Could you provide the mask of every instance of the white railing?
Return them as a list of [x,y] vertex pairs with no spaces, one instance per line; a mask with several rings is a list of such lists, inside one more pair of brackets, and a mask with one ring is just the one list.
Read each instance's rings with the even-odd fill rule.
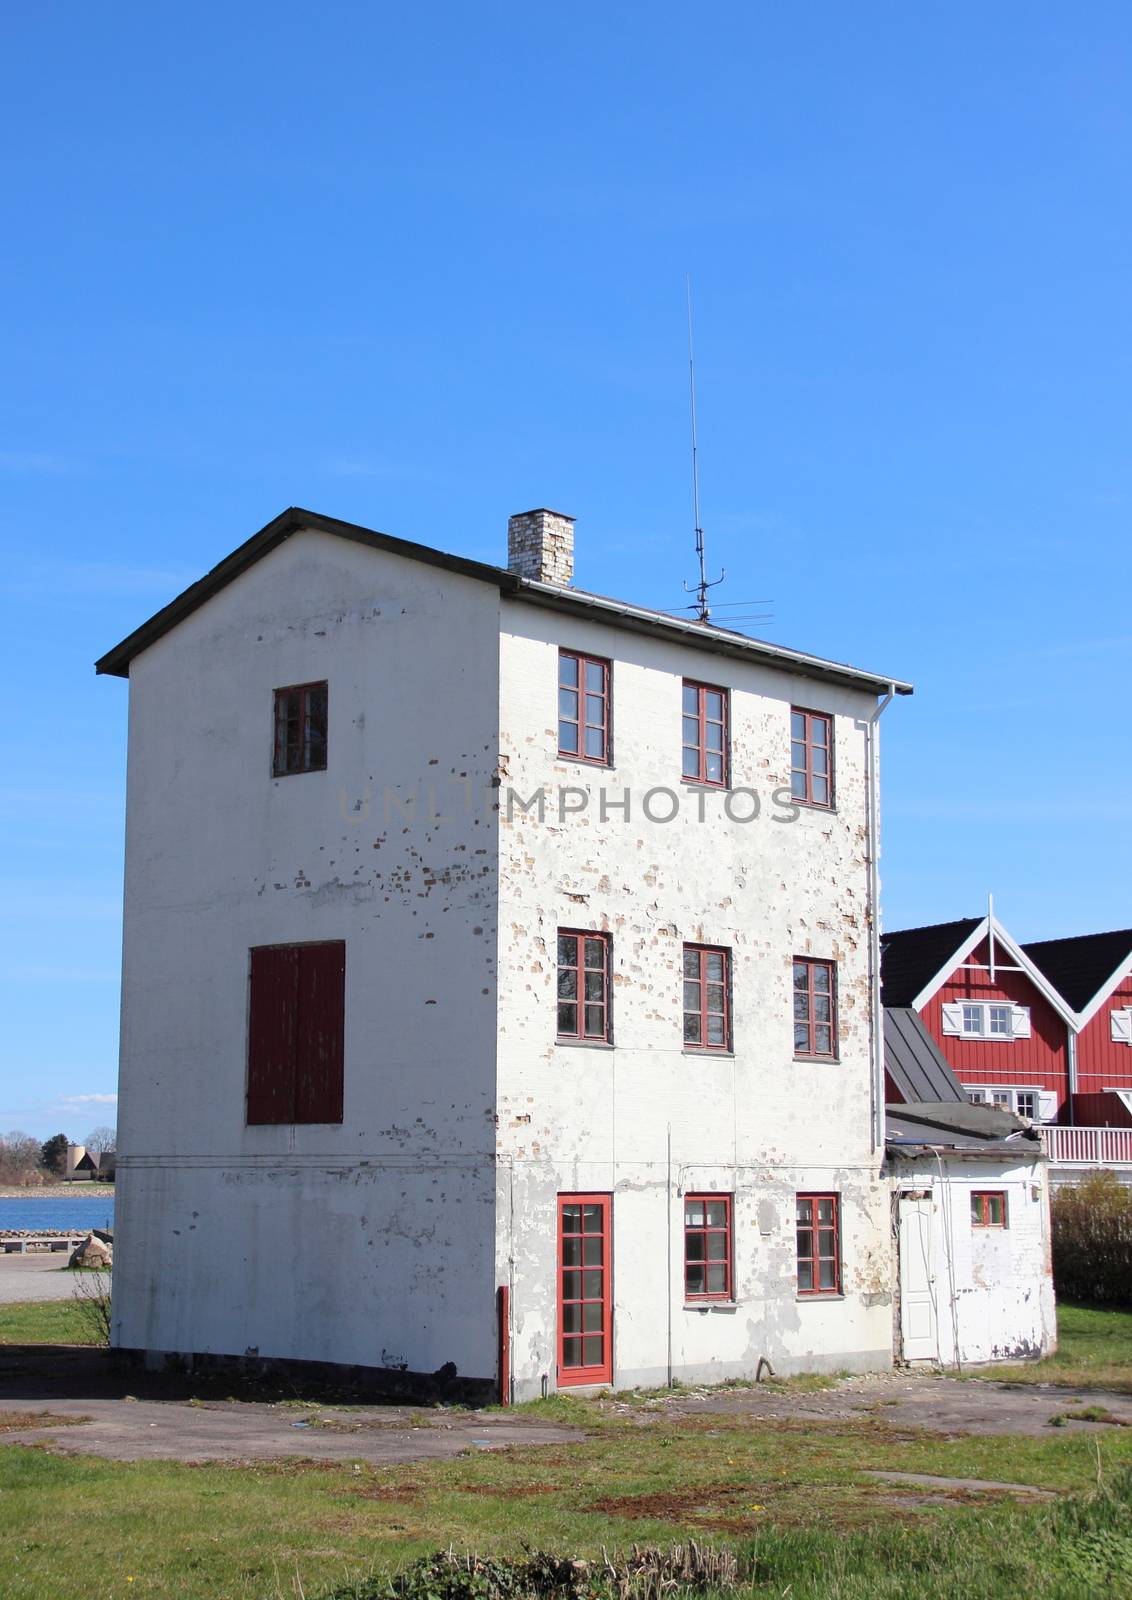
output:
[[1132,1128],[1051,1126],[1041,1129],[1047,1154],[1052,1164],[1097,1167],[1132,1165]]

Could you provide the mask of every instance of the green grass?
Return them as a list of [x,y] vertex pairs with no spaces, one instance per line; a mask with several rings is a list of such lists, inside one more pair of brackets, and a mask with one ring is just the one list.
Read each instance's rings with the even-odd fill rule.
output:
[[98,1344],[103,1342],[89,1308],[76,1299],[53,1301],[27,1302],[0,1305],[0,1344]]
[[[665,1419],[574,1400],[572,1414],[591,1430],[585,1442],[378,1468],[359,1462],[331,1466],[291,1461],[250,1466],[112,1463],[20,1446],[0,1447],[0,1548],[4,1553],[3,1600],[72,1600],[77,1591],[105,1596],[176,1595],[191,1600],[241,1600],[304,1594],[309,1600],[373,1571],[389,1572],[429,1551],[448,1546],[516,1557],[525,1544],[583,1557],[690,1538],[762,1552],[771,1587],[750,1592],[829,1600],[922,1600],[938,1596],[1077,1596],[1077,1589],[1052,1587],[1049,1544],[1056,1505],[1022,1506],[992,1498],[975,1508],[967,1495],[944,1495],[941,1504],[922,1503],[918,1491],[887,1486],[862,1475],[867,1467],[1027,1483],[1076,1495],[1095,1487],[1099,1467],[1107,1482],[1132,1463],[1132,1429],[1096,1438],[1054,1430],[1042,1439],[946,1439],[893,1428],[874,1418],[820,1425],[713,1415]],[[334,1426],[335,1407],[321,1408],[324,1425]]]
[[[360,1461],[334,1465],[295,1461],[246,1465],[106,1462],[29,1446],[0,1446],[0,1592],[4,1600],[72,1600],[77,1592],[112,1600],[145,1595],[204,1600],[313,1600],[393,1572],[431,1551],[451,1547],[515,1558],[526,1545],[582,1558],[693,1539],[736,1549],[745,1565],[742,1595],[810,1600],[1073,1600],[1132,1596],[1132,1505],[1088,1498],[1132,1469],[1132,1428],[1096,1435],[1054,1428],[1042,1437],[942,1437],[888,1424],[883,1407],[855,1420],[823,1423],[722,1414],[668,1415],[639,1395],[601,1398],[558,1396],[518,1409],[533,1419],[580,1425],[586,1441],[378,1469]],[[1132,1314],[1064,1306],[1059,1356],[1021,1370],[1028,1381],[1098,1382],[1132,1378]],[[65,1301],[0,1307],[0,1342],[93,1342],[81,1305]],[[1001,1481],[1056,1491],[1057,1502],[1034,1504],[954,1493],[931,1496],[864,1477],[869,1468]],[[365,1427],[365,1416],[304,1400],[301,1412],[317,1429]]]
[[1065,1303],[1058,1306],[1058,1348],[1055,1355],[1037,1362],[990,1367],[971,1375],[985,1380],[1016,1383],[1044,1383],[1076,1388],[1090,1388],[1132,1393],[1132,1309],[1098,1308]]

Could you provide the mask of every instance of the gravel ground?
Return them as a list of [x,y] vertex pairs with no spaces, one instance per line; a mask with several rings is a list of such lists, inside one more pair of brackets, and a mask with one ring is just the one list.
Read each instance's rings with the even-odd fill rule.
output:
[[[547,1423],[531,1414],[476,1413],[435,1406],[377,1405],[296,1405],[185,1398],[187,1380],[121,1370],[108,1352],[94,1349],[0,1346],[0,1409],[4,1443],[34,1442],[58,1452],[86,1454],[119,1460],[166,1459],[192,1462],[296,1457],[388,1463],[450,1457],[464,1450],[575,1443],[585,1436],[579,1428]],[[741,1415],[755,1426],[782,1418],[817,1425],[858,1418],[889,1428],[947,1435],[980,1434],[1049,1435],[1050,1417],[1083,1404],[1104,1406],[1118,1424],[1132,1425],[1132,1397],[1034,1386],[1017,1387],[923,1375],[886,1374],[847,1380],[824,1392],[762,1388],[685,1392],[644,1403],[608,1398],[601,1405],[624,1410],[646,1432],[655,1422],[687,1416]],[[1103,1433],[1114,1424],[1072,1421],[1066,1429]],[[21,1429],[20,1418],[42,1418],[30,1433]]]
[[0,1255],[0,1304],[31,1301],[70,1299],[74,1293],[77,1278],[75,1274],[65,1270],[68,1257],[67,1251],[45,1255]]

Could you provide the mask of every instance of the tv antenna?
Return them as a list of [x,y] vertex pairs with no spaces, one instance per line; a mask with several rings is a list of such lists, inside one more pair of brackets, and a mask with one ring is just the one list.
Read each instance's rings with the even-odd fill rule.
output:
[[709,581],[706,576],[704,535],[700,519],[699,475],[692,309],[690,274],[686,274],[691,420],[693,498],[696,550],[699,569],[698,583],[691,587],[685,581],[683,585],[685,592],[696,594],[695,604],[687,609],[695,610],[698,622],[709,623],[711,613],[708,601],[708,591],[723,582],[726,570],[721,568],[720,579]]

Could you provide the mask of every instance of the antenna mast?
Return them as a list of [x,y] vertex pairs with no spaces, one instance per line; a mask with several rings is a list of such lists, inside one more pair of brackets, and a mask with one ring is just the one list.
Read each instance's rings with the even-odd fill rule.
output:
[[700,518],[700,507],[696,402],[693,336],[692,305],[690,273],[686,276],[690,392],[693,501],[696,549],[700,577],[694,587],[684,583],[685,592],[696,594],[695,610],[699,621],[706,624],[710,619],[710,608],[708,604],[708,590],[722,582],[725,575],[725,569],[721,569],[720,579],[709,582],[706,577],[704,536]]

